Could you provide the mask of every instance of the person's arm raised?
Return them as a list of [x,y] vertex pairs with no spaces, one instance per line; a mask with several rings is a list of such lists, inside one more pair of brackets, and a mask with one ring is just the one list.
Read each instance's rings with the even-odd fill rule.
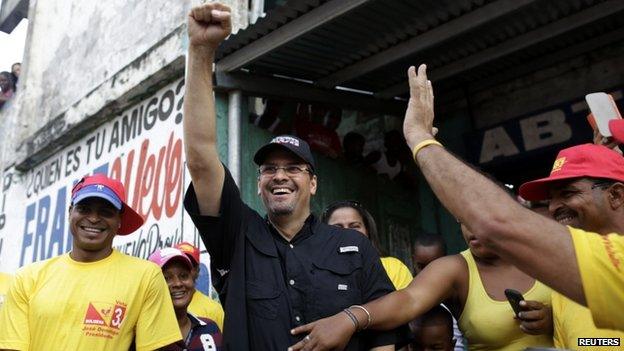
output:
[[526,209],[511,198],[504,190],[439,146],[429,146],[416,150],[425,141],[433,139],[433,94],[431,82],[427,80],[425,65],[420,65],[417,75],[414,67],[410,67],[408,74],[410,89],[410,98],[404,121],[404,132],[406,140],[411,149],[416,151],[416,162],[436,196],[449,211],[464,224],[486,245],[498,251],[502,258],[513,264],[526,273],[581,304],[585,303],[580,274],[571,236],[566,227],[552,220]]
[[218,46],[231,32],[231,21],[230,10],[227,6],[216,3],[210,3],[193,8],[188,17],[188,27],[189,43],[185,89],[183,126],[186,161],[197,197],[200,214],[215,216],[219,214],[220,201],[225,172],[218,155],[216,131],[216,116],[212,77],[215,52]]
[[[368,325],[368,316],[361,308],[353,308],[349,309],[358,322],[358,327],[377,330],[389,330],[405,324],[426,312],[450,297],[457,288],[457,276],[462,272],[462,267],[458,257],[451,256],[441,258],[432,262],[404,289],[393,292],[362,306],[370,313],[370,325]],[[308,333],[308,337],[289,348],[290,351],[309,350],[319,351],[326,350],[342,350],[356,331],[355,324],[346,312],[340,312],[332,316],[292,329],[292,334]]]

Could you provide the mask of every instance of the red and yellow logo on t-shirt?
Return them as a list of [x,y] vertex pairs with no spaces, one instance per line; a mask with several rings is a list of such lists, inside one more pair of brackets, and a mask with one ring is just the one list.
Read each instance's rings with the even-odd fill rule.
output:
[[119,333],[118,329],[119,329],[126,315],[126,304],[118,301],[115,304],[103,302],[90,302],[88,305],[84,320],[84,326],[83,330],[86,336],[94,336],[110,338],[114,337]]

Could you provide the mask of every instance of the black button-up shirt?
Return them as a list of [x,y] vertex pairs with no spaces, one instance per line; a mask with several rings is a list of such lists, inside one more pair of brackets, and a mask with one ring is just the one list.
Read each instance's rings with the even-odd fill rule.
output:
[[[300,340],[303,336],[292,336],[289,331],[294,327],[333,315],[354,304],[361,304],[384,295],[394,290],[376,252],[366,237],[357,232],[323,224],[312,215],[306,221],[300,232],[296,234],[290,242],[286,241],[268,221],[241,201],[239,190],[226,168],[219,217],[200,216],[192,183],[186,194],[184,204],[211,256],[211,267],[213,283],[224,305],[225,314],[223,343],[226,350],[283,350]],[[385,332],[369,331],[355,333],[345,350],[367,350],[373,347],[404,342],[407,336],[405,328]]]

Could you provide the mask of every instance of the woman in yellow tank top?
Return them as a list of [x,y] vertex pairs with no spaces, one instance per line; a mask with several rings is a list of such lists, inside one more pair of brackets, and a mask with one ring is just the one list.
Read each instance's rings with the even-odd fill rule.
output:
[[[549,347],[553,345],[552,332],[552,312],[550,308],[551,289],[520,271],[514,266],[503,261],[500,257],[490,250],[482,246],[476,238],[463,224],[461,229],[469,248],[460,254],[463,259],[467,269],[467,280],[462,278],[461,297],[461,310],[457,310],[459,326],[468,341],[470,350],[521,350],[530,346],[540,346]],[[525,314],[529,314],[529,318],[538,313],[544,313],[539,323],[531,322],[519,323],[513,317],[513,312],[504,294],[506,288],[510,288],[520,291],[528,304],[545,307],[539,312],[521,312]]]
[[[364,305],[370,314],[368,328],[382,330],[391,329],[406,323],[423,314],[436,305],[444,303],[458,320],[460,329],[466,338],[469,350],[492,350],[517,351],[532,346],[552,347],[552,314],[549,306],[551,292],[549,288],[525,274],[512,265],[505,262],[493,252],[484,246],[462,224],[462,231],[470,249],[456,255],[443,257],[432,262],[421,271],[407,288],[392,293]],[[335,315],[295,329],[295,333],[308,333],[309,337],[306,341],[310,350],[330,350],[345,345],[355,331],[353,322],[346,313],[342,312]],[[504,295],[504,290],[510,288],[522,293],[527,301],[518,319],[514,317],[514,313]],[[349,309],[361,321],[367,321],[368,316],[359,308]],[[300,343],[293,350],[300,349]]]

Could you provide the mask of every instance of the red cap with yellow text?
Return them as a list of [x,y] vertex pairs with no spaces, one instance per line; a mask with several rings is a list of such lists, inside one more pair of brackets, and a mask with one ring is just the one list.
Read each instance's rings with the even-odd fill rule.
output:
[[200,261],[200,250],[195,246],[187,242],[181,242],[174,246],[177,250],[178,249],[187,255],[192,260],[194,265],[198,265]]
[[550,174],[548,177],[528,182],[521,185],[519,189],[520,196],[526,200],[533,201],[539,201],[549,199],[549,189],[552,182],[569,179],[586,177],[595,178],[601,178],[624,182],[624,157],[615,151],[604,146],[592,144],[583,144],[561,150],[558,154]]
[[103,174],[93,174],[95,175],[83,177],[72,189],[71,203],[74,205],[87,198],[96,197],[104,199],[120,211],[121,221],[121,225],[117,233],[119,235],[126,235],[133,232],[143,225],[145,219],[130,207],[126,202],[125,190],[123,184],[117,180],[110,178]]

